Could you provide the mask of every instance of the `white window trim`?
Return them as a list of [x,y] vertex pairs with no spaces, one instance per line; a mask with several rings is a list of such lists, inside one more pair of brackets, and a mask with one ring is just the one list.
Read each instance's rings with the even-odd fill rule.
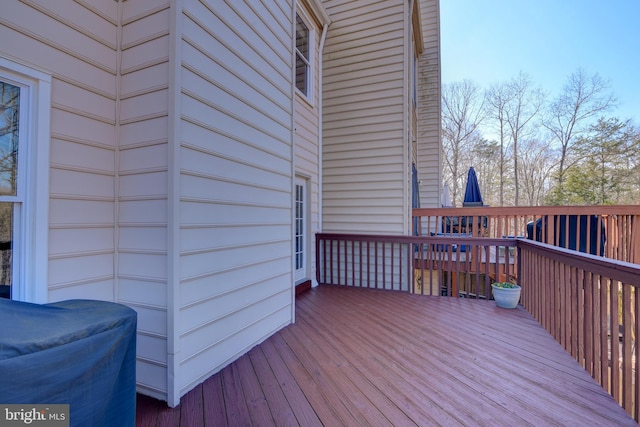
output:
[[27,92],[27,105],[21,105],[26,111],[28,127],[22,127],[20,132],[26,132],[29,143],[21,147],[19,167],[26,172],[23,183],[25,193],[19,220],[14,223],[14,232],[17,236],[18,244],[14,246],[17,261],[14,265],[14,277],[18,278],[17,283],[12,284],[12,299],[37,303],[46,303],[48,299],[48,229],[50,134],[51,89],[51,75],[0,56],[0,78],[16,84]]
[[316,75],[315,68],[316,46],[315,47],[316,33],[316,27],[304,8],[298,4],[296,4],[296,13],[303,20],[309,31],[309,65],[309,73],[307,81],[307,94],[305,94],[296,87],[295,80],[295,66],[297,59],[297,50],[295,41],[296,29],[295,30],[296,24],[294,21],[294,86],[295,90],[302,98],[307,100],[311,104],[313,105],[315,88],[315,79]]

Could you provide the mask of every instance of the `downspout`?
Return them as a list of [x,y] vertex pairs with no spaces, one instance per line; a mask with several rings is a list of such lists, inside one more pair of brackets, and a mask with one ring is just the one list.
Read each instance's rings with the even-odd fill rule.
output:
[[413,33],[413,13],[415,0],[410,0],[408,12],[406,16],[407,22],[407,29],[405,33],[407,38],[406,42],[405,65],[405,77],[406,87],[405,100],[404,104],[407,110],[404,122],[406,127],[407,140],[405,146],[407,150],[407,161],[405,162],[404,169],[405,182],[409,191],[405,192],[406,211],[406,220],[407,218],[405,234],[412,235],[412,213],[411,209],[412,205],[412,188],[412,178],[410,174],[412,159],[412,141],[411,128],[412,130],[411,97],[412,88],[410,74],[413,73],[412,52],[412,45],[411,41]]
[[[323,51],[329,23],[325,23],[324,22],[319,46],[319,50],[318,71],[319,69],[318,84],[318,199],[318,232],[323,232],[323,172],[323,158],[322,154],[323,148],[323,114],[322,110],[323,92]],[[318,286],[317,275],[312,278],[312,286]],[[316,264],[316,270],[319,268]]]

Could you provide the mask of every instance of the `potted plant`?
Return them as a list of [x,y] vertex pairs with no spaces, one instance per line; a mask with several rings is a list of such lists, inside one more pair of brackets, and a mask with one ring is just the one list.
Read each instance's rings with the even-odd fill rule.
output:
[[507,308],[516,308],[519,301],[521,292],[521,288],[519,285],[509,282],[495,282],[491,284],[492,288],[492,293],[498,307]]

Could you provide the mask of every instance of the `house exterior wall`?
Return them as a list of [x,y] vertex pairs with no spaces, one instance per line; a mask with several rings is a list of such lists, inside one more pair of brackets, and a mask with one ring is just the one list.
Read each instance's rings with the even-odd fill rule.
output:
[[179,88],[176,92],[176,154],[175,223],[170,225],[176,236],[176,287],[174,368],[177,388],[173,393],[180,396],[273,333],[293,320],[292,234],[293,142],[293,7],[291,3],[266,1],[236,2],[196,1],[183,1],[184,8],[178,15],[180,33],[177,37],[181,61],[176,67]]
[[133,308],[138,312],[137,380],[139,392],[165,399],[171,386],[168,377],[169,362],[167,347],[171,341],[168,265],[168,214],[170,203],[168,197],[169,170],[168,165],[169,153],[170,27],[172,10],[169,3],[162,3],[152,0],[122,1],[119,15],[120,27],[117,89],[116,154],[116,215],[117,223],[115,228],[117,289],[116,300]]
[[440,207],[441,203],[442,175],[441,120],[441,76],[440,53],[440,35],[439,0],[420,0],[420,7],[424,50],[418,61],[418,163],[418,178],[424,184],[420,186],[420,197],[421,207]]
[[323,63],[323,164],[322,223],[324,232],[377,233],[406,234],[409,230],[408,212],[409,204],[409,153],[408,120],[408,59],[409,3],[403,0],[387,1],[334,1],[324,1],[324,6],[332,21],[325,44]]

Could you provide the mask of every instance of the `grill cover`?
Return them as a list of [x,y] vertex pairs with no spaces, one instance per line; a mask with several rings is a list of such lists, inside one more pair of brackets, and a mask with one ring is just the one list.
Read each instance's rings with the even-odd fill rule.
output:
[[0,299],[0,404],[69,404],[71,426],[134,426],[136,398],[135,371],[137,313],[124,305],[102,301],[86,300],[71,300],[42,305]]

